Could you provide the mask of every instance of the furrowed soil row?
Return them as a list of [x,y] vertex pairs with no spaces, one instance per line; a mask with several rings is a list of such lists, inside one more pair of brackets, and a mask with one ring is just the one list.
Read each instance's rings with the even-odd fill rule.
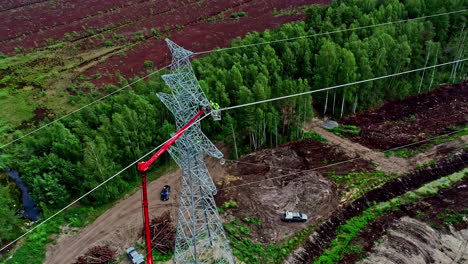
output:
[[0,7],[0,13],[12,10],[17,9],[28,6],[40,3],[50,1],[48,0],[4,0],[0,2],[1,6]]
[[[140,44],[149,39],[155,38],[151,30],[156,29],[162,35],[166,35],[169,33],[197,22],[207,17],[219,14],[225,10],[219,10],[222,6],[218,8],[219,1],[215,0],[211,1],[203,0],[189,2],[181,8],[172,8],[160,13],[157,17],[149,17],[138,20],[138,21],[129,23],[125,26],[115,30],[113,30],[113,33],[128,38],[124,41],[125,43],[139,41]],[[82,42],[79,44],[82,49],[86,50],[91,49],[97,45],[101,45],[102,41],[97,42],[91,38],[87,38],[87,41]],[[253,0],[238,0],[230,2],[235,6],[240,6]],[[112,39],[112,34],[107,33],[102,35],[104,39]],[[136,39],[133,37],[136,32],[141,33],[141,36]],[[205,11],[215,13],[209,14],[204,14]],[[193,17],[194,14],[200,14],[200,16]],[[199,10],[203,10],[201,15]]]
[[468,151],[464,151],[455,154],[452,158],[443,160],[425,169],[419,170],[402,177],[396,179],[368,192],[360,198],[348,205],[339,209],[333,213],[334,216],[320,225],[303,245],[302,247],[298,249],[289,257],[285,263],[290,264],[309,263],[316,258],[321,255],[322,251],[327,248],[334,237],[337,228],[351,218],[357,216],[375,202],[384,202],[401,195],[407,192],[418,188],[427,183],[459,171],[466,167],[468,163]]
[[[467,208],[468,192],[468,180],[464,180],[447,190],[443,190],[437,194],[423,199],[416,203],[411,205],[404,205],[400,207],[398,211],[391,212],[377,219],[372,221],[361,231],[359,236],[353,240],[352,245],[359,245],[364,249],[358,254],[345,254],[339,262],[343,264],[350,264],[358,262],[362,255],[367,255],[371,252],[375,242],[382,238],[388,229],[393,227],[402,217],[410,217],[429,224],[435,227],[446,228],[442,217],[445,213],[450,211],[455,212],[459,212]],[[468,222],[453,223],[453,227],[456,231],[468,228]]]
[[[267,3],[255,0],[238,7],[231,9],[224,14],[224,19],[205,23],[193,23],[180,30],[170,32],[170,39],[188,49],[194,51],[200,51],[212,49],[216,47],[224,47],[228,45],[231,40],[237,37],[253,31],[261,32],[270,28],[274,28],[283,24],[300,20],[304,18],[304,14],[300,13],[291,15],[275,16],[271,15],[275,7],[280,10],[288,7],[292,4],[282,0],[272,0]],[[105,63],[94,68],[85,73],[88,77],[97,73],[102,74],[102,78],[94,82],[98,86],[104,84],[113,83],[118,80],[113,76],[115,67],[122,69],[120,72],[124,77],[129,78],[139,75],[144,74],[143,62],[147,60],[152,60],[157,68],[166,65],[170,62],[169,51],[162,40],[149,39],[128,52],[127,51],[125,60],[119,57],[114,57]],[[327,4],[331,1],[325,0],[315,1],[311,2],[302,0],[294,2],[292,8],[296,8],[314,3],[319,4]],[[243,11],[247,13],[247,16],[236,19],[230,18],[230,14]]]
[[389,149],[408,144],[453,131],[459,126],[466,126],[468,123],[468,91],[468,81],[456,84],[443,86],[430,92],[414,96],[401,100],[388,102],[378,109],[360,113],[342,120],[343,124],[354,125],[360,127],[362,131],[357,135],[345,135],[349,138],[372,149],[378,149],[382,150]]
[[[158,20],[157,16],[180,8],[181,7],[201,0],[195,0],[177,2],[166,0],[160,0],[159,3],[154,3],[154,1],[144,2],[137,5],[127,6],[121,8],[109,9],[104,12],[84,17],[70,23],[65,23],[54,26],[42,33],[37,32],[31,32],[12,38],[3,41],[0,51],[7,53],[12,53],[17,46],[21,46],[26,50],[49,45],[46,40],[51,39],[55,41],[64,39],[65,34],[67,34],[66,41],[75,42],[85,40],[92,37],[102,36],[106,33],[115,31],[147,19]],[[162,5],[165,8],[161,10],[157,8]],[[130,35],[124,35],[127,37],[133,34],[132,32]],[[112,36],[107,36],[112,40]],[[99,44],[102,45],[102,40]]]
[[[350,158],[338,151],[333,147],[310,139],[306,139],[282,145],[275,149],[267,149],[250,154],[233,163],[229,170],[230,175],[222,181],[217,183],[219,187],[219,191],[215,198],[218,206],[222,207],[225,202],[233,201],[237,202],[237,207],[226,211],[223,218],[242,222],[245,217],[259,219],[262,224],[257,226],[251,226],[251,236],[253,240],[267,244],[275,243],[290,236],[311,224],[317,224],[331,216],[332,212],[339,206],[338,194],[339,190],[333,182],[323,175],[332,174],[339,174],[373,170],[372,164],[360,159],[353,163],[345,163],[318,171],[312,169],[322,166],[328,162],[332,163],[346,160]],[[308,223],[283,225],[280,220],[280,215],[285,211],[294,211],[298,210],[310,216]],[[230,185],[239,187],[230,189]]]
[[39,3],[33,6],[27,6],[23,8],[14,10],[0,14],[0,19],[4,25],[0,29],[0,40],[5,40],[14,38],[26,34],[35,32],[40,34],[39,31],[47,31],[55,27],[81,20],[87,17],[90,18],[94,16],[98,16],[116,9],[120,9],[149,0],[140,0],[135,3],[123,0],[107,1],[95,1],[89,0],[85,1],[62,0],[50,4],[48,1]]

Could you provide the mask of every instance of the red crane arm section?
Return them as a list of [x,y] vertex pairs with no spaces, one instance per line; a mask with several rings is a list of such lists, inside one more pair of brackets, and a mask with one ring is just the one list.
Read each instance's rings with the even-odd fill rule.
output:
[[187,129],[197,120],[199,116],[205,112],[202,108],[197,115],[196,115],[182,128],[167,142],[147,161],[139,162],[138,165],[138,170],[141,172],[146,172],[151,165],[172,145],[175,143],[180,136],[182,136],[186,129]]

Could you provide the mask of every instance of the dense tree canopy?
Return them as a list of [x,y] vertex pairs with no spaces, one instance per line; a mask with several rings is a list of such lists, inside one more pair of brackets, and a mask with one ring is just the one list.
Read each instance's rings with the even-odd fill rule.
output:
[[[456,59],[460,52],[461,35],[466,16],[459,13],[439,17],[314,37],[217,52],[193,62],[193,67],[208,98],[225,107],[342,84],[422,67]],[[159,76],[154,75],[146,82],[137,82],[132,90],[125,90],[27,138],[20,143],[6,149],[10,155],[7,161],[9,167],[17,169],[29,186],[37,203],[53,210],[88,191],[165,140],[174,130],[172,115],[156,97],[155,92],[169,92]],[[318,112],[337,116],[378,106],[384,101],[426,91],[437,84],[450,81],[451,66],[432,70],[421,82],[422,72],[343,88],[224,112],[222,121],[216,122],[207,119],[202,124],[204,131],[214,140],[223,140],[228,144],[237,147],[239,155],[259,148],[271,146],[302,137],[302,124],[312,116],[312,100]],[[249,34],[245,38],[232,41],[232,47],[243,45],[358,27],[456,10],[464,8],[464,0],[400,0],[335,0],[327,9],[314,6],[307,9],[305,21],[286,25],[274,30]],[[86,198],[85,203],[96,205],[114,201],[140,180],[135,168],[131,168]],[[3,208],[0,219],[10,219],[11,209]],[[157,162],[162,163],[169,159],[167,155]]]

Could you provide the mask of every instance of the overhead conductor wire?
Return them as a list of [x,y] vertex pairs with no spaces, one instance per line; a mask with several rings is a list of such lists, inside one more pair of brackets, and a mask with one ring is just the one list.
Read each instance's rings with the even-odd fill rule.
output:
[[[464,10],[459,10],[448,12],[431,15],[408,19],[388,22],[377,24],[345,29],[314,34],[296,37],[275,40],[232,47],[216,49],[198,52],[194,52],[194,55],[215,52],[225,51],[235,49],[268,44],[294,40],[308,38],[330,34],[340,33],[349,31],[353,31],[370,28],[394,24],[435,17],[459,13],[466,12],[468,9],[462,9]],[[159,72],[164,69],[169,67],[173,64],[170,64],[165,66],[154,72],[148,74],[131,83],[126,85],[111,93],[95,100],[79,108],[56,119],[50,122],[31,131],[20,137],[5,144],[0,146],[0,150],[1,149],[14,143],[51,125],[90,106],[115,94],[126,88]]]
[[[312,91],[289,95],[255,102],[240,105],[229,107],[222,108],[217,111],[225,111],[245,107],[253,105],[275,101],[314,93],[327,90],[335,89],[351,85],[382,79],[400,75],[409,73],[419,71],[430,68],[438,67],[451,64],[458,62],[464,61],[468,59],[460,60],[449,62],[408,71],[400,73],[392,74],[369,79],[346,84],[339,85],[321,89]],[[39,226],[48,221],[77,202],[115,177],[127,169],[134,165],[142,159],[159,148],[171,139],[169,139],[159,146],[136,161],[126,167],[91,190],[62,209],[45,220],[35,227],[11,242],[1,249],[0,250],[1,251],[37,228]],[[209,115],[205,115],[192,124],[199,122]],[[356,159],[352,159],[352,160],[340,162],[339,164],[346,162],[349,162]],[[323,167],[332,166],[331,165],[329,165]],[[284,175],[281,177],[285,177]]]
[[43,129],[62,120],[67,117],[76,113],[90,106],[111,96],[125,89],[138,82],[147,78],[152,75],[157,73],[164,69],[165,69],[171,66],[171,64],[169,64],[161,68],[156,71],[151,73],[136,80],[110,93],[91,102],[60,117],[56,119],[25,134],[20,137],[5,144],[0,146],[0,150],[22,139]]
[[207,53],[225,51],[234,49],[250,47],[269,44],[272,43],[302,39],[332,34],[358,30],[375,27],[401,23],[424,19],[441,16],[464,12],[468,11],[468,9],[462,9],[464,10],[459,10],[448,12],[431,15],[401,20],[397,21],[393,21],[377,24],[358,27],[339,30],[319,33],[302,36],[287,38],[277,40],[267,41],[237,46],[232,47],[216,49],[198,52],[194,54],[203,54]]
[[[360,81],[349,84],[344,84],[303,93],[296,94],[274,98],[266,100],[235,106],[223,108],[218,110],[224,111],[262,103],[279,100],[322,91],[334,89],[347,86],[400,75],[423,70],[442,66],[464,61],[468,59],[462,59],[456,61],[435,65],[408,71],[374,78]],[[464,10],[460,10],[416,18],[378,24],[355,28],[340,30],[293,38],[289,38],[271,41],[240,46],[221,49],[216,49],[209,51],[197,52],[193,54],[201,54],[211,52],[215,52],[233,49],[286,41],[317,36],[326,34],[330,34],[361,29],[374,27],[404,22],[432,17],[468,11],[465,8]],[[74,201],[40,223],[0,249],[0,252],[13,244],[45,223],[71,206],[108,182],[158,149],[170,140],[169,139],[157,147],[115,174],[86,193]],[[85,105],[65,115],[30,132],[10,142],[0,146],[1,149],[30,135],[63,119],[88,107],[138,82],[172,65],[171,63],[158,70],[138,79],[138,80],[126,85],[111,93]],[[191,125],[188,128],[207,117],[209,115],[206,115],[196,121]],[[331,164],[326,166],[331,166]]]
[[[227,187],[218,189],[218,191],[236,188],[243,186],[249,185],[265,181],[277,179],[286,177],[303,173],[310,172],[317,170],[331,167],[346,163],[352,162],[358,160],[363,159],[363,157],[358,157],[350,159],[330,164],[309,169],[278,176],[246,183]],[[439,138],[455,134],[459,132],[464,131],[464,129],[459,129],[461,130],[452,131],[448,133],[430,138],[416,142],[405,145],[382,151],[382,153],[393,151],[411,146],[419,144]],[[233,162],[245,163],[255,165],[262,166],[262,164],[258,164],[239,161],[233,160],[227,160]],[[266,165],[267,168],[271,166]]]
[[243,107],[248,106],[265,103],[294,97],[325,91],[349,86],[364,83],[373,81],[397,76],[407,74],[424,70],[439,67],[456,63],[461,62],[468,60],[468,57],[463,59],[439,64],[411,70],[403,72],[386,75],[368,79],[364,80],[357,81],[350,83],[342,84],[329,87],[315,90],[311,91],[288,95],[259,101],[254,102],[245,104],[222,108],[219,109],[219,111],[225,111]]
[[[124,168],[98,185],[75,200],[49,217],[42,221],[31,229],[14,240],[7,244],[7,245],[0,249],[0,253],[5,249],[33,231],[53,218],[68,208],[99,188],[128,169],[136,164],[143,159],[157,150],[172,139],[172,137],[167,140],[141,157]],[[200,122],[205,118],[211,114],[206,114],[187,127],[184,131],[188,129],[192,126]]]

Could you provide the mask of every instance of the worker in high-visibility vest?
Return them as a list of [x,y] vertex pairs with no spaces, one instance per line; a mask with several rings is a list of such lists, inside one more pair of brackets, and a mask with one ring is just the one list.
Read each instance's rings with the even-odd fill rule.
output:
[[219,104],[214,102],[210,100],[210,104],[212,108],[212,109],[217,110],[221,109],[220,108]]

